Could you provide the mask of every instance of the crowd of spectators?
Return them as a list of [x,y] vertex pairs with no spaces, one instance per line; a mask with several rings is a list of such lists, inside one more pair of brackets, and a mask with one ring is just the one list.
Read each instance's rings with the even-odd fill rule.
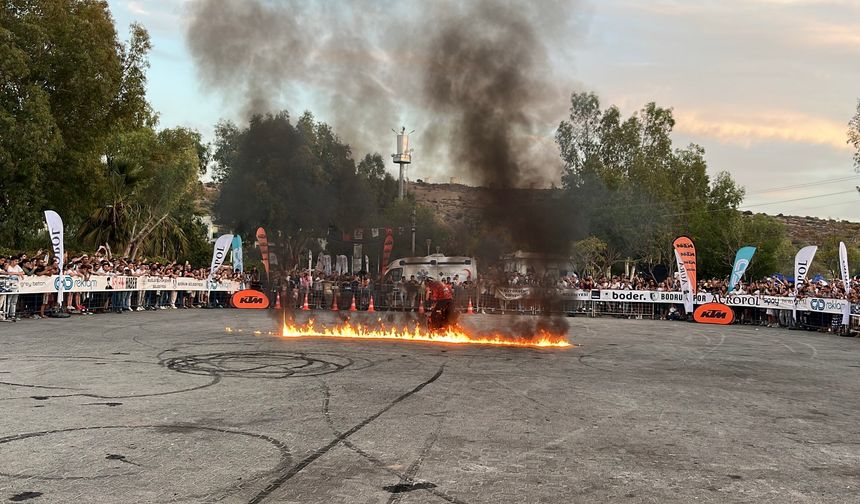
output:
[[[588,275],[580,277],[575,274],[541,277],[530,272],[525,274],[513,272],[509,272],[504,274],[504,280],[493,284],[493,286],[510,287],[552,287],[561,289],[602,290],[681,291],[677,275],[659,282],[641,275],[630,277],[625,275],[603,276],[595,277]],[[748,282],[740,281],[731,293],[741,295],[746,294],[785,297],[795,297],[794,283],[784,277],[775,276]],[[812,280],[808,279],[801,284],[797,294],[798,299],[810,297],[833,299],[844,299],[846,295],[845,285],[841,279],[828,280],[820,278]],[[728,293],[728,279],[700,279],[697,283],[697,291],[723,295]],[[848,298],[854,303],[860,303],[860,277],[855,277],[852,281],[853,287]]]
[[[66,292],[63,299],[63,312],[77,314],[90,314],[94,311],[112,311],[118,313],[132,311],[178,309],[206,306],[221,307],[227,304],[223,293],[202,291],[141,291],[95,292]],[[3,287],[30,276],[50,276],[59,274],[59,260],[40,249],[31,256],[25,253],[11,256],[0,256],[0,321],[8,322],[20,320],[22,314],[38,319],[58,309],[57,294],[34,294],[2,293],[11,290]],[[63,274],[73,279],[88,280],[97,276],[118,277],[192,278],[205,281],[209,276],[209,268],[192,266],[189,262],[162,262],[154,260],[112,256],[107,247],[100,247],[95,253],[66,257],[63,267]],[[213,281],[233,280],[244,281],[243,273],[233,271],[231,266],[222,266],[212,277]]]
[[[394,279],[390,276],[376,278],[364,271],[353,274],[340,274],[334,273],[327,275],[322,271],[296,268],[275,273],[274,288],[279,291],[284,302],[290,302],[295,307],[302,307],[307,296],[309,308],[322,309],[329,309],[336,306],[342,309],[350,307],[354,298],[357,309],[368,309],[372,297],[375,305],[398,310],[415,311],[427,298],[423,284],[414,276]],[[438,279],[450,287],[454,295],[456,304],[464,306],[473,283],[469,279],[463,280],[457,275]]]
[[[354,301],[357,309],[368,309],[372,299],[378,308],[414,311],[427,299],[424,287],[414,276],[407,278],[376,277],[363,271],[356,274],[325,273],[315,269],[274,269],[266,279],[254,266],[243,274],[225,264],[211,278],[216,281],[235,280],[247,287],[268,291],[284,305],[301,308],[307,299],[308,307],[318,309],[349,308]],[[465,308],[468,300],[484,306],[493,305],[496,287],[554,289],[680,291],[677,275],[658,282],[643,275],[598,276],[569,274],[539,275],[530,270],[525,273],[507,272],[489,267],[479,283],[456,276],[440,279],[451,287],[457,308]],[[229,293],[199,290],[124,290],[115,292],[68,292],[64,294],[63,311],[79,315],[107,311],[121,313],[132,311],[178,309],[227,306]],[[209,268],[192,266],[189,262],[168,262],[112,256],[109,249],[102,247],[94,253],[68,257],[63,267],[64,274],[76,279],[87,280],[95,276],[152,277],[161,279],[182,277],[203,280],[209,278]],[[58,274],[58,261],[41,250],[31,256],[24,254],[0,258],[0,321],[16,321],[23,315],[40,318],[57,309],[57,294],[19,294],[3,288],[5,284],[30,276],[49,276]],[[759,280],[739,283],[732,293],[788,297],[794,296],[794,284],[787,279],[775,276]],[[806,280],[800,287],[797,297],[846,298],[842,280]],[[725,295],[728,291],[728,281],[724,279],[698,280],[698,291]],[[852,303],[860,305],[860,279],[851,291],[849,298]]]

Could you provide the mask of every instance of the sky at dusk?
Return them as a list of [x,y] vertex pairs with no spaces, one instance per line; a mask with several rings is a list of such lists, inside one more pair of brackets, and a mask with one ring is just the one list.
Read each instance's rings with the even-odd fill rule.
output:
[[[726,170],[748,191],[743,208],[762,212],[828,217],[860,221],[860,177],[852,166],[852,150],[846,142],[847,123],[855,113],[860,95],[860,0],[604,0],[578,4],[565,30],[553,36],[550,52],[551,76],[566,92],[594,91],[604,107],[615,104],[628,116],[650,101],[672,109],[676,120],[674,139],[677,146],[695,143],[703,146],[711,175]],[[153,42],[147,94],[164,127],[183,126],[199,129],[211,141],[214,124],[221,118],[242,123],[243,106],[235,97],[205,87],[185,40],[192,0],[108,0],[123,39],[131,22],[138,22],[149,30]],[[294,116],[309,108],[321,120],[330,121],[332,101],[326,90],[302,84],[279,96],[276,107],[287,109]],[[421,158],[421,127],[414,136],[415,160],[409,176],[442,183],[450,180],[441,162]],[[391,129],[400,124],[365,124],[364,129],[372,139],[368,148],[388,156],[395,145]],[[568,102],[561,94],[556,117],[542,125],[535,145],[545,149],[555,149],[552,138],[557,123],[566,117]],[[397,117],[411,129],[409,106]]]

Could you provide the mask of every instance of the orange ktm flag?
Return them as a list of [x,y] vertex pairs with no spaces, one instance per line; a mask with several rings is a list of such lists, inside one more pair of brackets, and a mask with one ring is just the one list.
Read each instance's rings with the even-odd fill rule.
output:
[[689,278],[693,295],[696,295],[697,286],[696,263],[696,251],[695,246],[690,238],[685,236],[682,236],[675,239],[673,243],[673,247],[680,255]]

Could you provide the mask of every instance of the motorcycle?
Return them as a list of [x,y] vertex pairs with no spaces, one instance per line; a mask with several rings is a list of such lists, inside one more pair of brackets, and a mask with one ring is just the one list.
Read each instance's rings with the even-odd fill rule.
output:
[[454,309],[451,300],[441,300],[436,302],[427,314],[427,322],[428,328],[432,331],[441,331],[456,324],[456,313]]

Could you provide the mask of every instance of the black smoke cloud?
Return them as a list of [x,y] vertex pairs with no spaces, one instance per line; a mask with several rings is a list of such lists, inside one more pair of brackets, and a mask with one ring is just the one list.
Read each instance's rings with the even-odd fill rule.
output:
[[[540,113],[546,100],[557,96],[550,84],[550,62],[538,23],[519,9],[485,1],[477,3],[466,15],[446,19],[429,40],[422,92],[429,108],[440,112],[446,119],[449,131],[448,146],[456,164],[468,171],[479,185],[492,188],[482,209],[486,221],[507,230],[514,244],[529,251],[563,253],[568,234],[552,208],[541,205],[517,188],[536,184],[542,180],[545,156],[536,155],[532,147],[535,142],[534,133],[541,121]],[[558,167],[558,152],[553,148],[551,165]]]
[[187,43],[205,89],[220,92],[230,104],[237,104],[243,117],[285,109],[299,113],[291,104],[308,102],[306,94],[310,88],[317,94],[314,98],[323,102],[315,104],[327,112],[326,121],[334,124],[339,134],[361,151],[370,151],[381,135],[393,143],[385,133],[398,124],[393,92],[388,84],[392,68],[387,64],[388,56],[383,48],[377,45],[380,25],[385,16],[376,2],[352,2],[335,9],[335,2],[320,2],[245,0],[198,0],[190,5]]
[[[413,115],[419,162],[431,158],[444,165],[434,171],[492,189],[487,199],[477,203],[486,221],[505,230],[519,248],[540,252],[561,252],[567,245],[557,205],[537,206],[527,193],[513,189],[544,185],[560,175],[560,159],[548,128],[565,115],[566,99],[555,78],[549,48],[559,40],[570,40],[571,20],[576,20],[575,3],[560,1],[395,2],[387,4],[371,0],[333,1],[199,0],[191,4],[187,40],[204,86],[239,102],[244,115],[269,112],[291,102],[302,102],[309,89],[324,102],[325,119],[333,123],[337,132],[360,152],[390,150],[392,141],[389,129],[398,125],[402,110]],[[421,165],[422,176],[429,170],[425,163]]]
[[205,89],[223,95],[230,109],[238,109],[244,117],[286,108],[295,113],[306,107],[318,112],[359,153],[377,151],[386,154],[394,148],[390,130],[403,124],[418,131],[414,139],[416,168],[413,177],[444,181],[449,175],[462,182],[503,187],[543,186],[558,179],[561,164],[552,138],[553,128],[564,116],[567,94],[575,84],[558,80],[547,48],[553,45],[555,54],[563,54],[556,41],[571,39],[578,31],[580,3],[560,0],[527,1],[419,2],[256,0],[195,0],[188,9],[187,43]]
[[[317,100],[322,99],[326,119],[358,151],[382,151],[392,148],[389,128],[398,126],[405,110],[411,126],[419,130],[417,159],[433,159],[446,165],[432,171],[491,188],[488,199],[477,203],[486,222],[503,230],[517,248],[549,254],[566,251],[568,234],[558,206],[539,206],[518,188],[544,184],[560,176],[559,154],[551,140],[552,128],[566,113],[566,94],[574,83],[560,83],[554,74],[549,47],[561,40],[571,40],[569,31],[578,3],[560,0],[530,1],[422,2],[330,1],[198,0],[191,7],[187,35],[189,47],[205,87],[241,101],[244,114],[269,112],[293,101],[302,102],[302,93],[312,90]],[[422,164],[422,174],[432,168]]]

